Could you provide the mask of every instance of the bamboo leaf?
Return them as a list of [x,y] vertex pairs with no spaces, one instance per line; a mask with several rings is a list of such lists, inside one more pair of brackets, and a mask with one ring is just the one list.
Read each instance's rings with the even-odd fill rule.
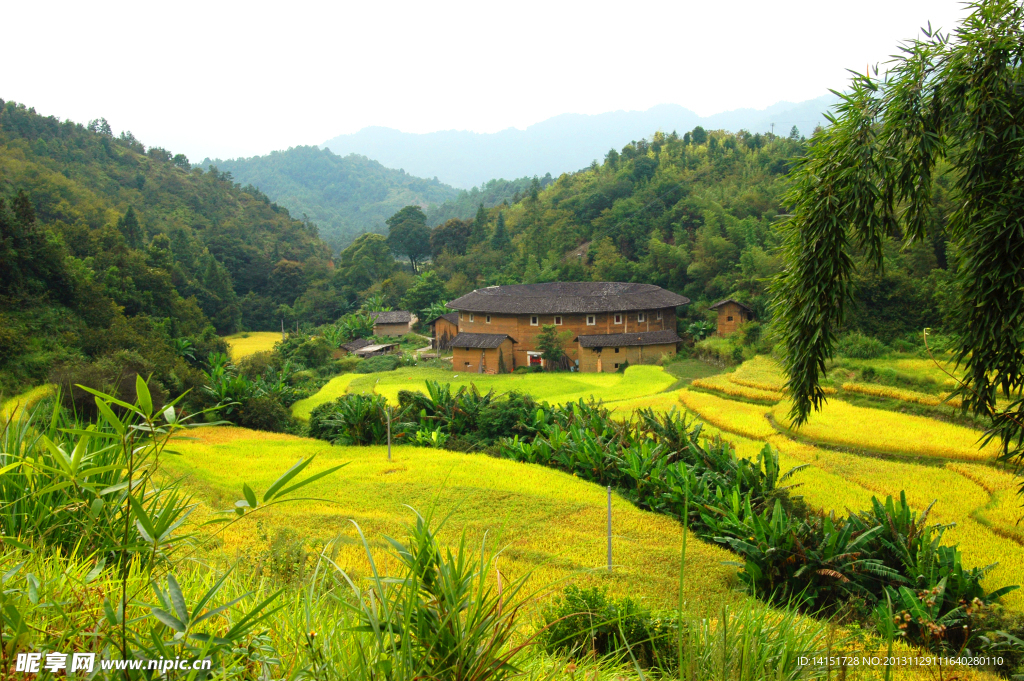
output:
[[136,394],[138,402],[144,411],[144,415],[148,417],[152,415],[153,409],[153,404],[151,395],[147,384],[140,374],[136,374]]

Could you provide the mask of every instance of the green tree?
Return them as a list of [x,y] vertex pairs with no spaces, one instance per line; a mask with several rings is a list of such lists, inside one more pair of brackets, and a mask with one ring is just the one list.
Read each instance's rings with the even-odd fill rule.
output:
[[[951,37],[928,33],[904,47],[880,80],[858,75],[834,113],[831,127],[815,135],[807,155],[795,161],[788,203],[794,208],[783,226],[785,270],[775,283],[775,308],[784,342],[789,391],[794,400],[792,416],[800,423],[825,399],[819,382],[848,312],[855,266],[853,248],[861,249],[876,268],[881,268],[887,234],[901,233],[908,245],[925,239],[933,197],[933,177],[940,172],[950,179],[952,207],[948,228],[957,262],[952,282],[957,300],[953,316],[954,359],[964,370],[964,381],[957,391],[965,410],[993,419],[989,436],[1002,439],[1004,458],[1020,460],[1024,443],[1024,403],[1019,396],[1024,383],[1024,216],[1024,135],[1019,134],[1024,120],[1024,6],[1012,0],[983,0],[970,4],[971,13]],[[999,394],[1012,400],[1006,409],[996,405]]]
[[395,268],[395,261],[384,236],[377,234],[363,234],[339,254],[334,277],[336,286],[340,288],[349,288],[355,291],[361,291],[385,280]]
[[270,274],[269,279],[270,293],[277,302],[292,305],[303,290],[305,277],[302,263],[281,258],[276,264]]
[[430,239],[431,233],[426,224],[426,216],[420,207],[414,205],[404,207],[385,221],[389,229],[387,240],[388,245],[395,254],[408,257],[413,273],[417,272],[419,263],[430,255],[431,251]]
[[536,346],[542,353],[542,358],[551,366],[557,365],[565,355],[564,349],[565,345],[573,336],[573,332],[570,330],[559,332],[555,325],[543,325],[541,332],[537,337],[536,342]]
[[138,249],[142,247],[143,236],[142,229],[135,212],[132,206],[129,206],[126,212],[118,221],[117,226],[119,230],[124,237],[126,242],[130,248]]
[[474,226],[474,222],[452,218],[432,230],[430,237],[431,257],[436,258],[446,251],[452,254],[459,255],[465,255]]
[[434,304],[439,302],[445,294],[444,283],[434,271],[428,271],[419,277],[415,284],[407,290],[401,302],[401,307],[417,314],[421,321],[430,321],[424,318],[424,311],[428,309]]
[[528,256],[527,263],[524,273],[522,283],[527,284],[533,284],[538,282],[540,277],[540,267],[537,257],[532,254]]
[[694,144],[698,145],[702,145],[706,143],[708,138],[707,133],[704,128],[700,126],[696,126],[693,130],[691,134],[691,138]]
[[467,244],[471,246],[482,243],[486,241],[488,231],[487,227],[488,221],[488,215],[483,203],[480,203],[472,224],[471,234]]
[[504,251],[509,245],[509,240],[507,235],[505,219],[503,212],[499,212],[493,234],[491,238],[491,248],[497,251]]

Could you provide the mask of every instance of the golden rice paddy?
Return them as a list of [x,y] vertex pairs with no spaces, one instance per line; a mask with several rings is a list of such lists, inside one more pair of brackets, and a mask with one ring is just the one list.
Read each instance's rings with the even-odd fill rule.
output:
[[302,421],[308,421],[313,410],[321,404],[332,401],[347,393],[348,388],[352,381],[360,376],[359,374],[343,374],[332,379],[319,390],[315,395],[298,401],[292,405],[291,412],[294,417]]
[[15,420],[25,409],[31,409],[41,400],[54,394],[55,388],[54,384],[45,384],[47,385],[38,386],[6,400],[0,406],[0,420]]
[[229,354],[233,362],[237,362],[247,356],[260,352],[273,350],[274,345],[281,341],[281,334],[277,332],[245,332],[224,337],[229,347]]
[[[389,462],[385,447],[337,447],[318,440],[233,428],[200,429],[175,445],[181,455],[164,459],[172,474],[185,476],[185,481],[210,508],[227,508],[241,496],[241,484],[248,481],[258,495],[299,458],[317,455],[309,474],[343,462],[347,467],[301,491],[306,500],[274,506],[259,517],[263,532],[272,538],[277,530],[286,527],[311,543],[336,541],[338,564],[352,575],[367,575],[368,564],[353,521],[379,546],[382,535],[403,538],[412,516],[408,507],[449,519],[445,538],[455,542],[462,531],[477,545],[487,534],[490,545],[505,548],[500,561],[502,572],[513,578],[530,571],[535,586],[563,582],[608,586],[611,593],[641,597],[657,608],[677,604],[681,527],[668,517],[640,510],[625,500],[613,495],[613,574],[606,573],[606,489],[545,467],[476,455],[413,447],[395,447]],[[735,568],[723,564],[733,556],[720,547],[690,537],[687,550],[686,600],[700,609],[743,598],[735,589]],[[255,523],[240,522],[224,532],[220,553],[227,559],[255,554],[268,546]]]
[[[931,458],[938,465],[925,465],[909,460],[874,457],[796,441],[784,433],[765,430],[758,419],[772,413],[778,422],[788,422],[789,402],[767,408],[707,394],[681,391],[679,400],[702,419],[722,430],[741,456],[755,457],[767,442],[778,449],[784,470],[808,464],[790,480],[798,486],[793,490],[812,507],[841,514],[870,508],[871,497],[897,496],[905,490],[909,503],[921,513],[934,502],[928,523],[955,524],[944,535],[947,543],[960,545],[965,566],[976,567],[997,564],[984,582],[989,589],[1020,583],[1024,574],[1024,528],[1016,523],[1024,512],[1017,491],[1020,481],[1012,473],[990,464],[993,451],[977,451],[978,432],[932,419],[854,406],[833,399],[806,425],[794,432],[802,439],[858,450],[908,454]],[[1004,606],[1017,611],[1024,610],[1024,596],[1019,589],[1004,597]]]
[[999,451],[994,442],[979,450],[980,431],[924,417],[856,406],[833,398],[825,403],[820,411],[813,412],[807,421],[797,429],[792,428],[789,415],[793,405],[787,400],[772,408],[772,416],[778,426],[802,438],[807,438],[819,443],[853,448],[870,452],[974,461],[992,461]]

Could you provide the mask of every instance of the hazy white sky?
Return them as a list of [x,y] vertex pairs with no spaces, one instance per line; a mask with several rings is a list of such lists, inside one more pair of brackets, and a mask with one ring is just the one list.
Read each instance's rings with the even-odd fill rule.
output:
[[255,155],[300,144],[314,144],[376,124],[416,133],[454,128],[489,133],[509,127],[522,128],[558,114],[647,109],[659,103],[677,103],[703,115],[742,107],[763,108],[781,100],[802,101],[845,86],[847,71],[888,59],[900,41],[915,37],[925,22],[951,29],[965,10],[956,0],[824,0],[628,2],[414,2],[192,1],[123,3],[74,1],[4,3],[4,54],[0,72],[0,98],[23,102],[43,113],[82,122],[106,116],[115,131],[130,130],[144,143],[187,154],[191,160]]

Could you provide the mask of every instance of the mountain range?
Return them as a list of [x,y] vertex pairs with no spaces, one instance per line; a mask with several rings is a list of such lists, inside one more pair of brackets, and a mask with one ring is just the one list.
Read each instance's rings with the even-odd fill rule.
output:
[[514,178],[576,171],[603,157],[612,148],[618,149],[629,142],[647,137],[659,130],[685,132],[699,125],[709,130],[718,129],[732,131],[745,129],[752,133],[771,131],[786,136],[794,126],[807,135],[818,125],[826,123],[824,114],[838,99],[830,94],[800,103],[780,102],[763,110],[740,109],[702,117],[680,105],[662,104],[645,111],[618,111],[594,115],[562,114],[522,129],[511,128],[495,133],[480,133],[452,130],[418,134],[382,127],[367,127],[355,133],[335,137],[320,145],[339,155],[359,154],[373,159],[390,168],[399,168],[414,176],[434,178],[445,184],[467,189],[497,178]]

